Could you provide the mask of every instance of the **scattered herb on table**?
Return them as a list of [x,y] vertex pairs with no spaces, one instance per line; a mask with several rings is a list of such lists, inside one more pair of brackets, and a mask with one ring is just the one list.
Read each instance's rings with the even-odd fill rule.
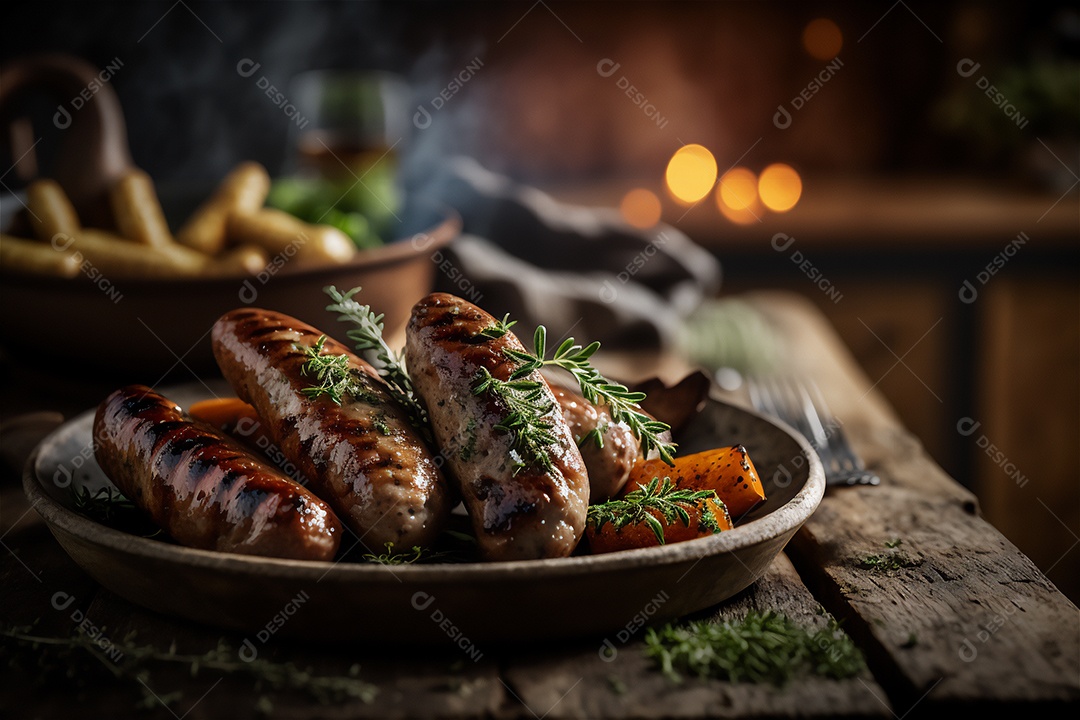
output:
[[628,525],[644,523],[650,528],[661,545],[665,544],[664,526],[654,513],[659,513],[669,526],[679,521],[688,528],[691,521],[688,510],[699,510],[700,525],[715,532],[722,530],[707,500],[719,502],[715,490],[693,490],[678,488],[666,476],[662,481],[658,478],[653,478],[648,485],[628,493],[621,498],[589,506],[587,513],[587,523],[598,531],[610,522],[617,531]]
[[865,569],[885,573],[891,573],[921,565],[923,560],[912,558],[905,553],[896,551],[888,553],[869,555],[859,559],[859,566]]
[[[325,705],[356,699],[366,704],[373,701],[378,691],[377,687],[359,678],[360,665],[352,664],[345,675],[318,675],[291,662],[277,662],[260,656],[245,662],[226,640],[220,639],[215,649],[199,654],[177,654],[175,645],[163,650],[151,645],[136,645],[134,633],[130,633],[120,642],[103,645],[101,636],[91,636],[78,632],[68,637],[34,634],[32,626],[8,626],[0,628],[0,643],[7,671],[18,669],[32,674],[41,682],[61,677],[84,686],[110,680],[123,684],[138,694],[135,707],[150,709],[160,703],[170,708],[183,698],[182,692],[155,694],[152,689],[151,671],[182,667],[193,677],[206,670],[222,675],[245,677],[253,681],[255,692],[298,692]],[[271,707],[270,699],[262,695],[259,702],[265,707]]]
[[684,676],[718,679],[733,682],[766,682],[781,686],[797,676],[814,675],[835,679],[851,678],[864,670],[865,662],[860,651],[833,619],[826,627],[814,630],[798,624],[781,612],[751,610],[742,619],[716,622],[700,621],[648,629],[645,636],[646,654],[668,678],[680,683]]

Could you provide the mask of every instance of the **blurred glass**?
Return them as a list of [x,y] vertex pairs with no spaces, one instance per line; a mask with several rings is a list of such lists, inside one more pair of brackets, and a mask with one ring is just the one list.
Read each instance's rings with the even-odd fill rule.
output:
[[379,71],[317,70],[298,74],[289,85],[289,97],[298,110],[297,121],[291,125],[288,176],[274,182],[268,202],[309,222],[334,225],[352,237],[359,247],[374,247],[391,238],[402,202],[397,161],[403,139],[407,136],[409,87],[401,76]]

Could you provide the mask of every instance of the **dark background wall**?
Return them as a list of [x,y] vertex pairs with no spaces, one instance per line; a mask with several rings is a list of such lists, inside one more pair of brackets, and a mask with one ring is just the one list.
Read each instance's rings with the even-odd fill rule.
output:
[[[809,20],[823,15],[835,19],[845,31],[842,71],[825,94],[807,106],[796,129],[770,137],[772,153],[809,169],[869,172],[974,169],[991,173],[1015,161],[1015,149],[977,140],[964,128],[949,133],[941,121],[943,104],[962,79],[947,71],[960,56],[976,57],[990,73],[1042,54],[1077,54],[1077,20],[1062,16],[1066,4],[911,3],[918,16],[898,5],[883,22],[877,22],[889,3],[644,3],[236,2],[44,2],[10,4],[0,34],[0,59],[41,51],[68,51],[102,67],[116,59],[124,64],[111,80],[124,105],[135,161],[161,181],[215,178],[241,159],[255,158],[276,170],[285,162],[290,121],[253,82],[263,75],[287,92],[292,76],[312,68],[381,68],[403,73],[411,80],[416,103],[428,101],[474,57],[484,65],[412,147],[433,156],[461,150],[524,179],[553,180],[655,171],[681,142],[703,142],[714,148],[720,162],[731,160],[769,123],[778,104],[790,100],[822,64],[800,50],[799,33]],[[650,131],[648,118],[627,111],[629,100],[594,68],[602,58],[615,58],[670,121],[662,132]],[[246,57],[261,64],[257,77],[243,78],[235,68]]]

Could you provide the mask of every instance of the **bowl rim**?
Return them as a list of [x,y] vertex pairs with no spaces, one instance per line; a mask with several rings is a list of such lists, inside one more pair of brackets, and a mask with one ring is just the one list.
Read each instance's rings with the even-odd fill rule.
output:
[[197,549],[136,536],[94,521],[62,505],[45,491],[35,469],[43,447],[62,430],[94,413],[93,409],[82,412],[51,431],[33,450],[23,468],[23,489],[31,504],[48,525],[90,543],[124,554],[133,554],[164,563],[179,563],[204,571],[224,571],[240,575],[272,573],[291,580],[400,583],[404,581],[431,583],[470,581],[494,582],[524,577],[530,580],[626,570],[644,566],[674,565],[747,548],[794,533],[817,510],[825,491],[825,474],[820,459],[808,442],[790,426],[751,409],[710,396],[708,402],[722,404],[772,425],[793,439],[808,462],[807,480],[790,500],[766,515],[719,534],[678,543],[602,554],[531,560],[386,566],[381,564],[282,559]]

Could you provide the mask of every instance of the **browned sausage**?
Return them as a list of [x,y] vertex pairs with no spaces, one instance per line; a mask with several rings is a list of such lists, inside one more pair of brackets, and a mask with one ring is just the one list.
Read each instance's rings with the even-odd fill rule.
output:
[[472,521],[482,555],[488,560],[517,560],[570,555],[583,534],[590,487],[580,453],[544,379],[538,372],[528,378],[539,381],[552,408],[548,416],[555,441],[545,448],[554,468],[550,470],[531,462],[519,468],[510,433],[495,428],[507,418],[508,408],[499,400],[473,391],[479,371],[485,367],[496,379],[507,380],[516,366],[503,354],[505,348],[525,349],[511,332],[496,340],[481,335],[481,331],[496,324],[493,317],[474,305],[450,294],[434,293],[414,306],[407,330],[406,361],[415,389],[426,405],[437,442],[444,453],[451,476],[455,477]]
[[451,508],[449,489],[430,450],[409,423],[403,409],[392,398],[374,369],[335,340],[326,339],[322,354],[347,355],[350,376],[359,388],[339,405],[325,395],[310,399],[302,391],[318,383],[301,371],[308,359],[302,349],[314,347],[322,333],[305,323],[281,313],[255,309],[240,309],[224,314],[212,329],[213,352],[223,373],[239,397],[254,407],[280,450],[308,479],[315,492],[329,503],[368,550],[383,551],[385,543],[392,542],[399,548],[430,546],[446,522]]
[[94,423],[95,455],[97,462],[122,493],[151,517],[155,523],[180,544],[203,549],[295,559],[331,560],[340,546],[341,523],[324,501],[208,426],[188,420],[177,405],[145,386],[134,385],[115,391],[98,406]]
[[[579,394],[557,386],[551,387],[580,451],[589,477],[590,493],[590,504],[602,502],[616,495],[626,483],[631,469],[640,455],[639,442],[626,423],[615,423],[606,408],[592,404]],[[598,444],[590,434],[599,429],[603,445]]]
[[[568,389],[553,385],[552,389],[579,448],[588,474],[590,487],[590,504],[600,503],[618,495],[626,483],[635,464],[646,459],[641,455],[640,442],[626,423],[614,421],[606,405],[595,405],[578,393]],[[660,442],[671,443],[671,433],[667,431],[659,435]],[[602,447],[591,434],[598,429],[602,440]],[[655,450],[650,457],[659,457]]]

